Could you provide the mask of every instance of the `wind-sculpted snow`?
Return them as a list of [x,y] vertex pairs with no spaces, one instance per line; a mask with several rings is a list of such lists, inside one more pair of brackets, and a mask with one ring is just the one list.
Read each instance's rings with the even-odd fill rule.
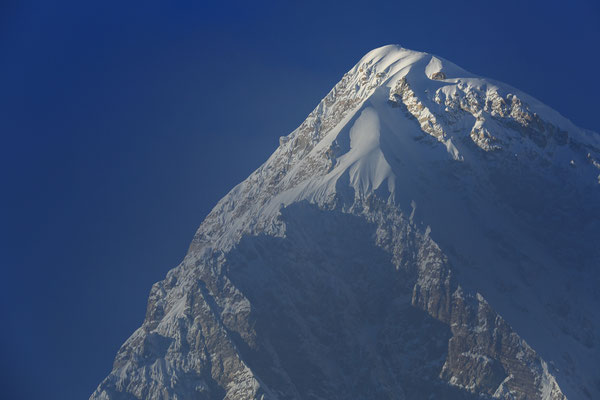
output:
[[498,82],[479,78],[440,58],[392,45],[368,52],[344,77],[296,130],[281,139],[279,148],[260,168],[222,199],[201,225],[183,262],[152,288],[145,321],[120,349],[112,372],[100,385],[91,399],[365,399],[372,398],[412,399],[433,398],[460,399],[600,399],[600,374],[596,366],[600,351],[600,249],[600,141],[597,134],[580,129],[530,96]]

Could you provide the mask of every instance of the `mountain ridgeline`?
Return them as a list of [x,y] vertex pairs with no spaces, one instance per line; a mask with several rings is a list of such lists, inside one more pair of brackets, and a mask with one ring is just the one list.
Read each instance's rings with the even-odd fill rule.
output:
[[92,395],[91,400],[282,399],[600,399],[600,392],[600,135],[580,128],[534,98],[500,82],[478,77],[441,58],[391,45],[370,51],[345,75],[296,130],[280,139],[280,145],[267,161],[221,200],[200,226],[182,263],[151,288],[145,320],[118,351],[112,371]]

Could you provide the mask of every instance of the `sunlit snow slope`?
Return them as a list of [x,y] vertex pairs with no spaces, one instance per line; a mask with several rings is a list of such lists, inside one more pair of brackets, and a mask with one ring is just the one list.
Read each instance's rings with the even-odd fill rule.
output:
[[579,128],[537,100],[504,84],[472,75],[441,58],[391,45],[370,51],[350,70],[297,129],[280,140],[280,146],[261,167],[224,197],[202,223],[183,262],[152,288],[145,321],[118,352],[112,373],[101,383],[91,399],[382,399],[487,399],[600,399],[600,272],[600,135]]

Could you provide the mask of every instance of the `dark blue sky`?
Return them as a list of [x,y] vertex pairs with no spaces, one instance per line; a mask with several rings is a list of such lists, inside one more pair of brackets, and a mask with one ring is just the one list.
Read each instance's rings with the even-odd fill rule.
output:
[[197,227],[219,198],[261,164],[276,147],[278,137],[292,131],[349,68],[369,49],[392,43],[437,54],[473,72],[512,84],[545,102],[582,127],[599,131],[600,8],[595,1],[482,1],[344,2],[304,1],[293,6],[289,3],[169,1],[124,2],[106,1],[32,1],[4,0],[0,5],[0,96],[1,246],[2,250],[0,356],[3,399],[86,399],[109,371],[119,346],[143,320],[149,287],[180,262]]

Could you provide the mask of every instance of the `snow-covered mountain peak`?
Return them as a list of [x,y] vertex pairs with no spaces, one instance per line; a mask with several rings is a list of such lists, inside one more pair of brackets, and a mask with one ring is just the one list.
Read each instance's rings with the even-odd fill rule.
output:
[[145,322],[120,349],[113,372],[101,385],[92,399],[226,398],[231,399],[371,398],[526,399],[557,400],[600,397],[596,364],[600,353],[600,307],[597,240],[600,223],[600,141],[597,134],[582,130],[534,98],[500,82],[478,77],[442,58],[392,45],[370,51],[351,68],[297,129],[280,139],[279,146],[266,162],[219,201],[197,231],[184,262],[152,288]]
[[[408,50],[396,45],[389,45],[370,51],[344,76],[298,128],[280,140],[280,145],[268,161],[220,202],[204,224],[205,228],[217,212],[220,222],[212,227],[219,232],[218,236],[236,238],[251,226],[271,226],[270,218],[276,216],[280,207],[303,199],[322,205],[342,202],[348,207],[380,190],[391,203],[397,202],[398,177],[405,175],[407,162],[414,168],[428,163],[457,162],[466,164],[471,170],[485,175],[488,168],[503,168],[514,171],[528,169],[540,174],[578,175],[590,185],[598,185],[600,173],[600,144],[595,134],[587,133],[533,98],[507,85],[478,77],[443,59],[426,53]],[[202,237],[214,229],[201,229]],[[352,192],[347,191],[343,182],[348,182]],[[224,218],[233,222],[222,224]]]
[[[391,101],[401,101],[408,110],[422,125],[422,129],[446,144],[452,131],[460,130],[463,134],[468,133],[474,143],[485,151],[504,149],[514,153],[526,151],[540,154],[546,152],[552,157],[555,143],[565,143],[569,135],[576,141],[596,148],[600,147],[600,140],[573,125],[570,121],[532,97],[509,86],[492,80],[478,77],[443,59],[426,53],[409,50],[396,45],[388,45],[370,51],[353,67],[310,115],[305,123],[312,123],[319,129],[310,141],[319,140],[332,123],[321,126],[322,119],[338,122],[339,118],[327,118],[340,113],[338,102],[347,110],[349,104],[356,104],[374,95],[376,90],[387,91]],[[298,130],[288,137],[282,139],[282,143],[287,142]],[[505,134],[506,128],[517,133],[510,135]]]
[[[476,77],[442,58],[393,46],[386,46],[368,53],[339,82],[295,131],[280,140],[280,145],[268,161],[218,203],[200,228],[191,248],[203,248],[208,243],[217,243],[226,248],[235,244],[244,234],[267,231],[275,235],[285,235],[285,226],[278,219],[281,208],[303,200],[327,209],[362,210],[373,196],[400,209],[406,215],[415,214],[412,204],[416,204],[416,216],[425,215],[421,222],[433,228],[433,238],[454,242],[453,237],[463,237],[465,246],[479,241],[463,231],[475,209],[481,208],[482,218],[496,221],[495,213],[481,204],[500,202],[521,212],[537,212],[537,218],[563,219],[556,214],[562,202],[574,202],[589,211],[600,188],[600,148],[596,135],[579,129],[557,113],[516,89],[498,82]],[[580,232],[593,232],[593,225],[579,227]]]

